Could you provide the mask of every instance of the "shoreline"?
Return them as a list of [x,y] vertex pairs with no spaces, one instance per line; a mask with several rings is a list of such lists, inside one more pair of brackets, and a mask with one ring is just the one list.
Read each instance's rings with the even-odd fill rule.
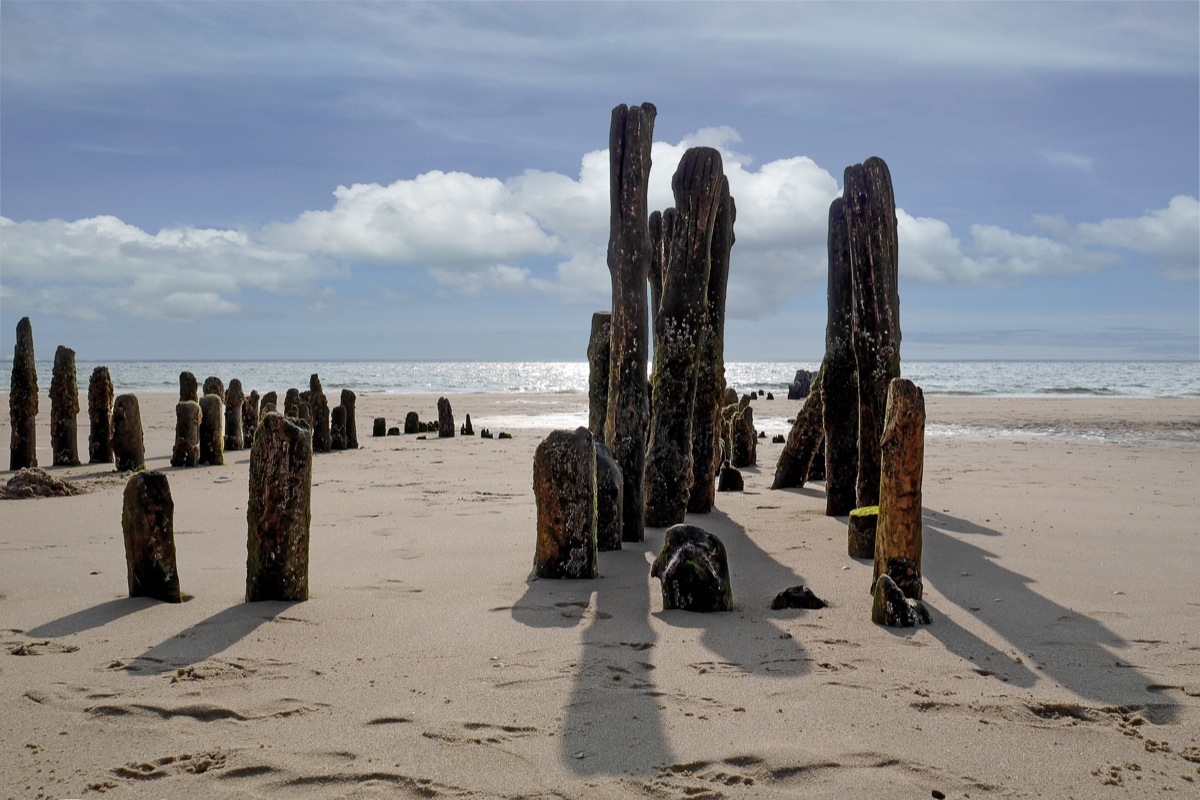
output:
[[[359,449],[315,456],[309,602],[244,604],[248,451],[227,452],[225,467],[169,468],[176,393],[139,394],[149,467],[169,475],[183,605],[127,599],[120,515],[124,477],[105,464],[47,470],[92,490],[75,497],[0,501],[0,697],[10,715],[1,733],[0,796],[274,798],[452,796],[475,798],[813,797],[1051,797],[1151,797],[1193,791],[1200,775],[1200,708],[1195,621],[1200,602],[1192,560],[1200,444],[1130,445],[1046,438],[1026,442],[926,435],[924,492],[924,576],[933,625],[909,630],[882,629],[869,623],[869,562],[846,557],[845,519],[825,517],[822,484],[775,492],[768,488],[781,445],[760,441],[759,466],[744,470],[746,492],[718,494],[715,513],[688,518],[721,537],[729,552],[736,611],[712,616],[665,611],[649,569],[663,531],[601,557],[598,581],[527,581],[536,536],[531,457],[546,428],[513,429],[514,439],[369,437],[372,416],[434,415],[437,395],[358,395]],[[1041,426],[1061,423],[1152,431],[1196,423],[1200,402],[1188,400],[1009,400],[927,397],[930,424]],[[470,412],[476,431],[495,418],[571,413],[586,397],[451,396],[457,424]],[[773,594],[802,583],[831,604],[820,611],[771,611]],[[793,416],[801,401],[759,401],[775,417]],[[37,432],[48,463],[48,400]]]

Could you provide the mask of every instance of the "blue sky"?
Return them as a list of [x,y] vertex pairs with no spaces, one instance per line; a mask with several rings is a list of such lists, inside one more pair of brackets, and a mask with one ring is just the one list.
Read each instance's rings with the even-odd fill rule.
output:
[[607,138],[611,109],[620,102],[657,104],[650,207],[671,206],[669,182],[684,148],[697,144],[720,147],[738,209],[725,348],[729,360],[816,360],[824,349],[827,210],[847,166],[878,155],[891,167],[898,209],[903,358],[1191,359],[1200,352],[1200,2],[670,3],[93,3],[5,0],[0,6],[0,350],[10,353],[16,321],[28,314],[43,358],[65,343],[86,360],[137,358],[195,359],[583,359],[591,312],[609,307]]

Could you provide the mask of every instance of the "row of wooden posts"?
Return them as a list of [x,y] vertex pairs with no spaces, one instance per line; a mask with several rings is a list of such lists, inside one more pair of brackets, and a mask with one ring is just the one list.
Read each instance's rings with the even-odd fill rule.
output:
[[[551,435],[535,455],[534,481],[539,510],[535,575],[595,577],[596,530],[606,523],[596,517],[597,467],[610,453],[621,481],[619,525],[623,542],[643,542],[645,525],[665,528],[683,523],[686,513],[701,514],[712,511],[716,469],[722,458],[724,377],[723,348],[725,302],[736,210],[718,150],[699,146],[685,152],[673,177],[674,208],[648,214],[647,194],[656,106],[614,107],[610,127],[610,226],[608,262],[612,284],[612,311],[593,314],[589,344],[589,428]],[[773,489],[804,485],[818,457],[824,462],[828,516],[843,516],[859,508],[878,511],[855,515],[856,535],[862,537],[864,517],[879,520],[873,545],[876,621],[894,621],[904,615],[893,589],[900,591],[911,614],[921,595],[920,523],[924,409],[920,388],[901,378],[896,214],[890,171],[880,158],[846,168],[843,193],[829,208],[827,350],[810,396],[798,415],[777,465]],[[648,381],[648,316],[653,318],[654,364]],[[579,487],[571,499],[563,488]]]

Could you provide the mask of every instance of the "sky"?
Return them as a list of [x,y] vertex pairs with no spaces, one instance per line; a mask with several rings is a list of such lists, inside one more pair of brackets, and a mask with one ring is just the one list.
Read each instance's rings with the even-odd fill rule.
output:
[[737,207],[726,320],[726,360],[819,360],[825,348],[827,215],[847,167],[878,155],[890,166],[897,207],[903,359],[1200,360],[1200,2],[632,2],[301,2],[2,2],[0,6],[0,353],[11,354],[17,321],[30,316],[39,358],[66,344],[82,359],[377,359],[584,360],[592,312],[612,307],[608,267],[608,128],[615,105],[656,104],[649,208],[672,207],[670,180],[686,148],[718,147]]

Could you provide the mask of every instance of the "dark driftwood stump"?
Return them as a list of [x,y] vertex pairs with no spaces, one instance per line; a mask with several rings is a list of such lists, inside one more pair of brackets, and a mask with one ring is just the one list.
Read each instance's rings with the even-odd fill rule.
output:
[[859,393],[858,413],[859,425],[856,507],[875,505],[879,500],[880,446],[889,382],[900,375],[900,334],[897,274],[897,227],[893,190],[889,171],[882,159],[870,158],[864,163],[846,168],[844,176],[844,193],[851,254],[854,306],[854,331],[853,338]]
[[223,403],[225,398],[225,386],[222,380],[215,376],[210,376],[205,379],[203,384],[201,397],[208,394],[214,394],[220,397]]
[[199,387],[198,382],[194,374],[189,371],[182,371],[179,376],[180,392],[179,402],[194,401],[198,401],[199,396],[198,391]]
[[826,349],[819,380],[823,398],[822,422],[825,447],[826,516],[841,516],[847,514],[856,507],[856,494],[858,451],[858,384],[853,339],[853,286],[848,222],[844,200],[836,197],[829,209]]
[[343,451],[347,449],[346,410],[344,406],[339,405],[331,409],[331,449],[334,451]]
[[874,556],[874,578],[884,572],[889,560],[897,558],[907,559],[915,565],[916,574],[915,583],[907,586],[901,578],[892,575],[908,597],[919,600],[922,596],[921,586],[923,445],[925,414],[923,394],[920,388],[907,379],[897,378],[890,384],[881,448],[882,458],[880,486],[879,519]]
[[604,430],[607,416],[611,334],[611,312],[595,312],[592,317],[587,352],[589,367],[589,417],[588,426],[598,442],[604,442]]
[[719,150],[699,146],[686,151],[672,179],[676,215],[655,325],[656,335],[650,439],[645,468],[645,525],[665,527],[683,522],[693,483],[692,458],[692,427],[698,371],[697,350],[705,321],[711,261],[712,233],[721,196],[723,168]]
[[262,417],[252,444],[249,469],[247,588],[245,597],[248,602],[267,600],[303,601],[308,599],[308,573],[311,514],[312,429],[273,412]]
[[373,421],[372,437],[382,437],[386,435],[387,432],[386,417],[376,417]]
[[[258,414],[259,419],[266,414],[274,411],[278,411],[278,397],[277,392],[271,391],[263,395]],[[257,430],[257,424],[254,429]]]
[[734,243],[735,203],[729,194],[727,177],[722,176],[717,211],[712,231],[709,279],[706,297],[706,312],[697,350],[697,379],[692,424],[692,459],[693,481],[686,510],[691,513],[710,513],[713,507],[717,471],[722,457],[720,446],[722,420],[721,409],[725,387],[724,354],[725,309],[731,247]]
[[357,396],[352,390],[342,389],[340,396],[340,406],[345,409],[345,427],[346,449],[355,450],[359,448],[357,433],[355,412]]
[[142,471],[131,476],[124,491],[122,518],[127,566],[129,597],[150,597],[172,603],[182,602],[173,535],[173,503],[167,478],[162,472]]
[[245,401],[245,396],[240,380],[235,378],[231,380],[225,394],[224,423],[224,450],[229,451],[239,451],[244,448],[243,417],[242,408]]
[[224,464],[224,404],[221,396],[214,393],[206,393],[199,401],[201,413],[199,432],[199,465],[207,465],[220,466]]
[[308,394],[308,402],[310,418],[313,431],[312,438],[313,451],[317,453],[325,453],[330,451],[332,447],[330,424],[330,407],[317,373],[310,375],[310,386]]
[[597,440],[596,445],[597,483],[597,544],[600,551],[622,550],[623,479],[620,468],[605,445]]
[[414,434],[420,432],[420,422],[418,413],[414,411],[411,411],[406,414],[403,429],[403,434]]
[[721,492],[744,491],[744,479],[740,471],[731,465],[728,461],[724,461],[720,467],[718,480],[717,491]]
[[608,402],[604,440],[621,469],[624,481],[623,542],[644,541],[644,480],[649,411],[646,374],[648,351],[647,277],[650,260],[647,201],[647,187],[651,164],[651,148],[656,108],[650,103],[630,108],[622,104],[613,109],[610,128],[610,229],[607,256],[613,295]]
[[99,366],[94,369],[89,382],[89,463],[111,463],[113,459],[111,442],[112,434],[112,412],[114,395],[112,381],[107,367]]
[[194,467],[199,464],[200,450],[200,426],[201,410],[199,404],[195,401],[183,401],[176,404],[176,434],[170,464],[176,467]]
[[887,572],[879,576],[874,588],[871,615],[873,622],[893,627],[912,627],[918,624],[931,624],[931,617],[927,609],[919,599],[908,596],[896,581]]
[[18,321],[11,376],[9,401],[11,428],[10,451],[10,470],[16,471],[24,468],[37,467],[36,444],[36,423],[39,399],[31,322],[27,316]]
[[533,573],[535,578],[594,578],[598,577],[597,507],[596,503],[597,485],[596,449],[593,437],[587,428],[579,427],[574,432],[563,430],[553,431],[539,445],[535,453],[533,469],[533,485],[537,510],[537,536]]
[[257,390],[253,390],[247,397],[242,408],[242,414],[244,443],[252,443],[254,433],[257,427],[261,405],[261,399]]
[[113,414],[113,429],[112,446],[116,471],[121,472],[142,470],[145,465],[145,455],[142,424],[140,417],[140,408],[137,397],[132,394],[123,394],[115,398]]
[[824,457],[821,446],[824,440],[822,424],[823,412],[823,393],[819,370],[809,394],[797,415],[778,460],[771,489],[802,487],[809,477],[812,464],[817,457]]
[[664,610],[674,609],[701,612],[733,611],[733,598],[725,547],[718,537],[696,526],[679,523],[666,530],[662,549],[652,565],[651,576],[660,578]]
[[76,466],[80,464],[78,449],[77,418],[80,408],[74,350],[60,345],[56,350],[49,393],[51,404],[51,436],[52,462],[53,466]]
[[757,464],[757,432],[754,425],[753,416],[753,408],[749,403],[749,397],[745,395],[732,415],[729,426],[730,445],[729,449],[731,465],[738,468],[753,466]]
[[439,438],[451,438],[455,436],[455,431],[453,414],[450,402],[446,397],[440,397],[437,402],[438,416],[438,426],[437,431]]
[[874,558],[879,509],[877,505],[852,510],[849,514],[848,525],[848,556],[856,558]]

